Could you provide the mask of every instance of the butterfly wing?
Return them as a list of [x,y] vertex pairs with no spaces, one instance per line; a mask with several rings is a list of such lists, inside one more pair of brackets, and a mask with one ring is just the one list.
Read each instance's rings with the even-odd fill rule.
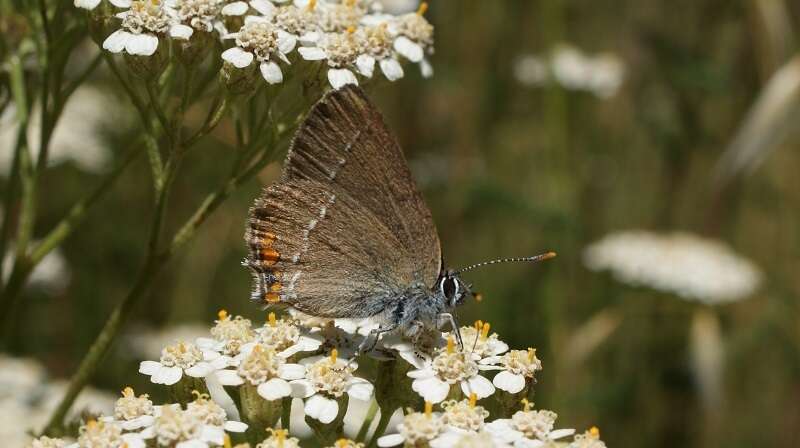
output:
[[329,94],[314,107],[296,135],[286,161],[282,181],[266,189],[253,208],[246,238],[251,247],[250,264],[257,273],[256,298],[270,302],[280,302],[314,315],[332,317],[367,317],[380,312],[385,302],[417,282],[432,287],[441,269],[441,251],[437,233],[429,210],[415,186],[399,145],[389,132],[377,110],[358,88],[346,88]]

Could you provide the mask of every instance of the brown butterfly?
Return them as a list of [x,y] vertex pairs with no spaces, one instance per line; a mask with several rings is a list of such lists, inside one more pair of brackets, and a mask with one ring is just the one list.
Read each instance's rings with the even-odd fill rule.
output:
[[375,341],[380,333],[400,329],[406,337],[414,338],[425,330],[447,321],[457,331],[458,327],[449,311],[463,302],[473,292],[458,274],[475,267],[505,261],[533,261],[553,257],[552,253],[532,257],[497,260],[468,267],[457,271],[444,269],[439,238],[430,212],[414,183],[400,146],[385,124],[380,113],[359,88],[350,86],[329,93],[314,106],[296,134],[286,159],[281,180],[265,189],[252,208],[245,238],[251,251],[245,263],[254,273],[253,300],[264,304],[288,306],[309,315],[330,318],[376,318],[382,325],[373,332]]

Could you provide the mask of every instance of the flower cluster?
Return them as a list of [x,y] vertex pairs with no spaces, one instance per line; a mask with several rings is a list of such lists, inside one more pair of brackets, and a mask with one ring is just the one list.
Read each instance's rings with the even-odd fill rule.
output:
[[683,298],[708,304],[719,304],[742,300],[754,293],[761,280],[761,271],[753,262],[737,254],[723,242],[686,233],[661,234],[645,231],[624,231],[610,234],[588,247],[584,253],[584,262],[591,270],[609,270],[621,282],[635,286],[648,286],[657,290],[678,295]]
[[[394,81],[405,76],[401,61],[405,60],[419,65],[423,77],[432,76],[432,68],[427,57],[433,53],[433,27],[424,16],[428,4],[421,3],[417,11],[395,15],[384,12],[379,3],[356,0],[261,0],[239,1],[217,0],[113,0],[112,4],[120,25],[101,43],[107,51],[139,57],[151,57],[158,54],[171,43],[182,50],[183,61],[197,62],[208,48],[209,36],[222,42],[223,77],[232,84],[250,76],[256,66],[266,84],[278,84],[284,81],[289,69],[312,76],[323,72],[331,86],[337,88],[375,78],[376,66],[387,80]],[[99,0],[76,0],[76,6],[93,11],[101,4]]]
[[[575,433],[573,429],[556,429],[556,413],[534,408],[527,398],[542,364],[533,348],[512,351],[486,321],[458,328],[463,346],[455,342],[458,338],[451,331],[415,341],[399,341],[397,335],[381,336],[374,350],[361,354],[355,349],[376,325],[370,321],[326,320],[296,314],[280,317],[271,312],[260,326],[240,316],[233,316],[222,310],[209,333],[192,341],[174,341],[162,349],[159,361],[142,361],[140,371],[150,377],[153,383],[171,386],[178,402],[155,406],[147,395],[136,395],[131,388],[124,389],[111,415],[84,422],[74,447],[200,446],[233,446],[231,440],[247,440],[257,448],[300,446],[300,439],[290,436],[287,427],[291,424],[294,434],[309,433],[297,425],[310,427],[325,447],[362,447],[375,412],[367,418],[357,440],[342,438],[357,435],[342,426],[347,414],[356,412],[357,403],[372,403],[381,411],[382,428],[390,427],[388,418],[406,403],[425,403],[422,412],[409,409],[388,436],[377,430],[371,437],[379,446],[505,446],[524,447],[547,446]],[[596,430],[575,436],[571,446],[603,447]],[[381,363],[374,378],[364,378],[356,358],[362,363]],[[292,418],[292,400],[303,404],[293,411],[302,414],[303,419]],[[42,439],[35,446],[68,446]],[[492,397],[497,403],[487,407],[478,401]],[[502,414],[490,419],[490,408]],[[179,394],[187,388],[193,388],[192,394]],[[236,401],[228,394],[232,392],[239,395]]]

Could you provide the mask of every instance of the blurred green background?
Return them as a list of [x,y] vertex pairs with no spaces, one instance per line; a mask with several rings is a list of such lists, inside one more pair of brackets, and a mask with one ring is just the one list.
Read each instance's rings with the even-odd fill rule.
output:
[[[435,77],[424,81],[411,66],[405,79],[372,92],[402,144],[436,220],[448,265],[457,267],[490,258],[558,251],[559,257],[542,265],[497,265],[466,275],[486,297],[459,310],[462,324],[483,318],[513,347],[536,347],[544,366],[535,395],[536,406],[557,410],[562,427],[599,426],[608,446],[777,446],[800,446],[800,276],[800,138],[792,132],[747,176],[737,177],[721,191],[714,184],[713,169],[772,74],[799,50],[792,26],[800,26],[800,4],[781,0],[566,1],[548,0],[432,0],[428,18],[436,27]],[[68,286],[54,296],[30,289],[14,331],[13,353],[40,358],[56,376],[69,376],[117,302],[124,297],[144,254],[151,199],[146,159],[140,158],[62,249],[72,275]],[[758,293],[744,301],[717,307],[724,349],[723,400],[712,410],[703,407],[690,364],[688,331],[696,306],[666,294],[625,286],[582,266],[582,249],[611,231],[631,228],[692,231],[724,240],[763,269],[764,281]],[[205,225],[194,242],[165,271],[129,326],[159,328],[186,322],[210,323],[219,308],[260,321],[264,314],[248,301],[250,274],[239,265],[246,249],[242,239],[247,210],[261,187],[276,178],[280,164],[273,164],[233,197]],[[620,91],[607,98],[550,83],[529,86],[515,78],[515,66],[525,54],[545,55],[564,41],[589,54],[613,52],[625,68]],[[172,199],[170,229],[174,229],[221,178],[218,159],[226,156],[213,140],[230,138],[231,129],[221,129],[185,162]],[[38,232],[49,230],[86,188],[100,179],[67,163],[52,170],[43,182]],[[136,370],[137,361],[126,354],[124,342],[106,360],[92,384],[115,391],[129,383],[148,393],[156,392]],[[574,338],[597,313],[611,312],[618,323],[588,354],[573,356]],[[117,157],[136,131],[118,137]],[[800,115],[793,116],[794,130],[800,128]]]

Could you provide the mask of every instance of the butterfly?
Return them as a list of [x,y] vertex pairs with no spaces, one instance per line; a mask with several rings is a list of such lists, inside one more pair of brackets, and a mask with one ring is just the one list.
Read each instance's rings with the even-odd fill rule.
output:
[[534,261],[551,257],[552,253],[526,258],[496,260],[457,270],[445,269],[439,237],[430,211],[415,184],[399,144],[386,125],[379,111],[359,87],[349,86],[328,93],[313,107],[298,130],[286,157],[281,179],[263,190],[251,209],[245,237],[250,252],[244,263],[253,272],[252,300],[263,304],[289,307],[312,316],[328,318],[373,318],[381,324],[371,335],[376,340],[381,333],[398,330],[406,337],[414,339],[430,328],[449,323],[458,335],[458,327],[450,311],[473,295],[471,287],[460,278],[460,273],[476,267],[503,261]]

